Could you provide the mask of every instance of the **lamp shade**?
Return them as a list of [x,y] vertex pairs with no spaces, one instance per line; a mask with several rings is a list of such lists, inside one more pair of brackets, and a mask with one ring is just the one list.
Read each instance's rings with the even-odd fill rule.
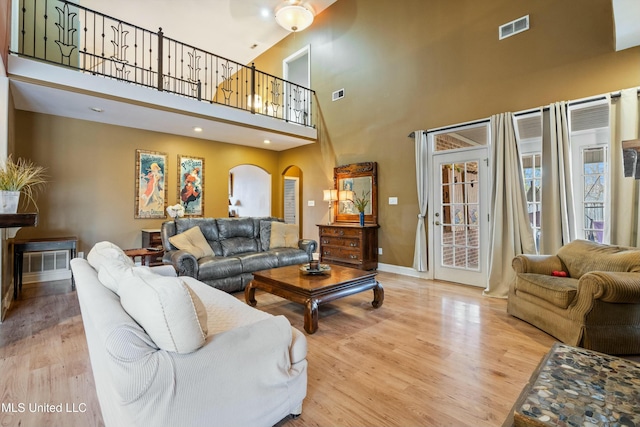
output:
[[354,192],[350,190],[340,190],[339,193],[339,200],[343,201],[347,200],[349,201],[353,201],[354,196]]
[[301,5],[287,5],[277,10],[275,16],[276,22],[285,29],[292,32],[301,31],[307,28],[313,22],[314,16],[310,10]]
[[338,191],[334,189],[329,189],[331,190],[323,190],[323,201],[330,202],[338,200]]

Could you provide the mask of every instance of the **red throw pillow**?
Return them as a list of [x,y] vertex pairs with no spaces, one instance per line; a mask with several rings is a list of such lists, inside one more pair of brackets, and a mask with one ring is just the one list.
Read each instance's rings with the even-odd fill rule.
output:
[[552,276],[563,277],[568,277],[568,276],[567,272],[563,271],[553,271],[552,274]]

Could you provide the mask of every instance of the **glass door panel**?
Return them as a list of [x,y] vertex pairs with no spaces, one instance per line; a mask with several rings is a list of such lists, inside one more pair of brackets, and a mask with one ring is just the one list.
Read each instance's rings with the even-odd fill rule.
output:
[[483,202],[486,198],[482,186],[486,186],[487,167],[485,161],[480,159],[486,155],[486,149],[440,154],[434,156],[435,167],[433,177],[435,186],[434,203],[434,250],[435,258],[434,278],[485,287],[486,282],[485,251],[483,245],[487,243],[487,222],[480,219],[487,218]]

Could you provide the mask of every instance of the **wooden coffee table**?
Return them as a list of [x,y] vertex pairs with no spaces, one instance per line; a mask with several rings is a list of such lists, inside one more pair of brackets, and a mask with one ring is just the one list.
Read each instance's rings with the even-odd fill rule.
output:
[[372,304],[374,308],[379,308],[384,302],[384,290],[375,278],[377,271],[366,271],[335,265],[330,265],[331,269],[327,274],[319,275],[307,275],[300,271],[300,266],[294,265],[255,272],[253,281],[245,288],[245,301],[252,306],[256,306],[255,289],[259,289],[297,303],[303,304],[305,308],[304,317],[304,328],[307,333],[311,334],[315,333],[318,327],[318,305],[367,290],[373,289],[374,297]]

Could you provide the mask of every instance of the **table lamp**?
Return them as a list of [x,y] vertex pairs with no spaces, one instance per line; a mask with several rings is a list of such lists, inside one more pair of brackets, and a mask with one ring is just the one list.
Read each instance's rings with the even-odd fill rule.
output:
[[332,207],[334,202],[338,200],[338,191],[334,189],[331,189],[327,190],[323,190],[323,201],[325,201],[329,203],[329,217],[328,224],[331,225],[332,223]]

